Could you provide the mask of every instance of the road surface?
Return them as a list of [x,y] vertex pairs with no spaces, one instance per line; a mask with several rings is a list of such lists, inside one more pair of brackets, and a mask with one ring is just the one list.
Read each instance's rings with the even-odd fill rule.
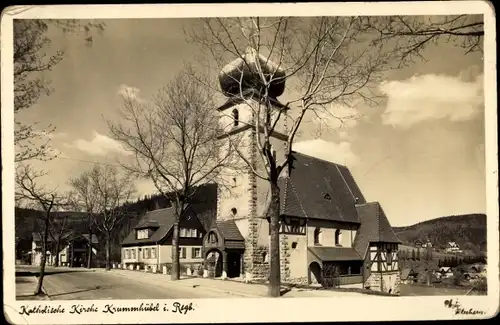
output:
[[43,286],[50,300],[74,300],[115,299],[154,299],[209,298],[223,298],[234,297],[233,294],[197,288],[188,285],[176,283],[172,283],[167,276],[164,277],[158,276],[158,280],[154,281],[150,279],[142,280],[141,275],[134,272],[133,276],[124,276],[111,272],[107,272],[100,270],[88,270],[84,269],[66,270],[48,269],[44,279]]

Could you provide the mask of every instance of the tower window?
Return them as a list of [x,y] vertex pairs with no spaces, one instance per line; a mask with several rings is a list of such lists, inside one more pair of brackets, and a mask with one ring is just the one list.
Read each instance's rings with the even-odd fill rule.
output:
[[239,113],[237,109],[233,109],[232,113],[234,121],[234,125],[235,127],[238,126],[239,122]]

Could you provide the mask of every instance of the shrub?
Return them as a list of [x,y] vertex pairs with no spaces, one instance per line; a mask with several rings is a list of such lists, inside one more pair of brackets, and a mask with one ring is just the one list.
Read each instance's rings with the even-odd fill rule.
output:
[[485,293],[487,292],[487,281],[486,277],[480,277],[475,281],[474,285],[474,289],[477,291]]

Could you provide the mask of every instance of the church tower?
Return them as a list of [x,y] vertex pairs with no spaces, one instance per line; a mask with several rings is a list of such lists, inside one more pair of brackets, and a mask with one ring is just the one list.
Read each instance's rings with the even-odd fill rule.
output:
[[[233,220],[245,241],[245,250],[242,260],[242,266],[243,274],[249,279],[267,279],[269,270],[269,222],[264,217],[267,199],[270,194],[269,183],[256,175],[267,176],[263,160],[259,155],[258,138],[263,136],[263,126],[266,119],[272,119],[277,116],[279,110],[283,111],[281,120],[285,114],[285,107],[276,99],[284,92],[285,86],[284,72],[277,67],[265,57],[259,54],[252,48],[248,48],[244,56],[231,62],[223,68],[219,75],[219,81],[221,89],[227,98],[226,102],[218,108],[221,126],[225,131],[220,138],[228,150],[236,150],[228,147],[236,148],[237,152],[232,152],[237,156],[239,171],[228,173],[224,188],[220,187],[218,197],[217,220]],[[283,160],[285,154],[287,139],[285,125],[281,124],[270,136],[270,142],[279,162]],[[274,79],[279,78],[279,82],[274,82],[267,88],[270,110],[266,107],[260,95],[262,87],[257,70],[257,59],[264,74],[274,73]]]

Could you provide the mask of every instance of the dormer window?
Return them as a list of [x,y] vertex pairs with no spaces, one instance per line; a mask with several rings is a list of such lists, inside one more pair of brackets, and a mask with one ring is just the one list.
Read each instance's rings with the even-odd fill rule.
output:
[[137,239],[145,239],[149,238],[149,233],[148,229],[139,229],[138,231],[137,229],[136,235]]
[[337,229],[335,232],[335,244],[336,246],[340,246],[340,239],[341,233],[342,233],[340,229]]
[[238,126],[239,124],[239,113],[237,109],[233,109],[232,113],[234,122],[234,127]]

